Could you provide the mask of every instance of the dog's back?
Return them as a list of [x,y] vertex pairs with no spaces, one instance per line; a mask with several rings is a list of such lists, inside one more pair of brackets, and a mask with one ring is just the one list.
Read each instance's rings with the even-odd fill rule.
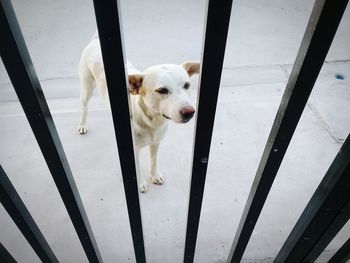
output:
[[[100,72],[102,70],[104,75],[104,71],[102,55],[100,47],[100,42],[99,37],[97,32],[95,32],[91,40],[88,45],[87,45],[83,51],[82,56],[80,62],[80,64],[84,64],[81,66],[86,66],[91,72],[92,74],[96,73],[94,72],[97,68]],[[139,74],[140,72],[137,68],[128,61],[127,60],[126,71],[127,69],[127,74]]]

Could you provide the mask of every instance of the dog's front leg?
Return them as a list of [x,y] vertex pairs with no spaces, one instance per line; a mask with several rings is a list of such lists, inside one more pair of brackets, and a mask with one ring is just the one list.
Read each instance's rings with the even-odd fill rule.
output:
[[141,193],[144,193],[148,191],[148,186],[147,181],[141,173],[139,166],[139,159],[140,149],[136,148],[135,149],[135,164],[137,176],[138,186],[139,184],[139,189]]
[[165,178],[158,172],[157,165],[157,156],[159,145],[160,144],[151,144],[150,147],[150,169],[151,179],[152,183],[159,185],[163,184],[165,182]]

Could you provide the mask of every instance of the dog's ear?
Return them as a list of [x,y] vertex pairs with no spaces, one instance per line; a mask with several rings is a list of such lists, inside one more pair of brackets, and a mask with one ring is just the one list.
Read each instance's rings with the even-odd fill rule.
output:
[[200,69],[200,63],[191,61],[187,61],[189,62],[183,62],[185,63],[181,64],[182,66],[187,72],[190,77],[194,74],[198,74]]
[[139,94],[141,86],[142,86],[143,76],[140,74],[131,74],[133,75],[128,75],[129,85],[129,90],[132,95],[134,95]]

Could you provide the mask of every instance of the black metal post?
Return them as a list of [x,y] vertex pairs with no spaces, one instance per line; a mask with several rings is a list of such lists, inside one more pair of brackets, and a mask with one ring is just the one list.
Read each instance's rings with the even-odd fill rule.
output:
[[311,199],[299,219],[277,256],[275,262],[314,262],[330,242],[350,218],[350,135],[343,145]]
[[297,57],[271,131],[261,160],[245,207],[228,258],[228,262],[240,262],[260,214],[279,168],[302,113],[327,54],[346,7],[348,0],[341,0],[337,1],[329,0],[317,0],[315,4],[300,47],[298,52]]
[[350,237],[343,245],[333,256],[328,262],[329,263],[346,263],[350,258]]
[[326,248],[328,245],[334,238],[337,234],[348,221],[350,218],[350,200],[349,200],[338,213],[336,216],[319,238],[312,248],[307,254],[304,260],[306,262],[314,262]]
[[186,238],[184,256],[184,263],[193,262],[197,238],[203,196],[206,176],[212,135],[222,70],[226,43],[232,5],[232,0],[223,1],[209,0],[207,4],[207,11],[206,26],[200,77],[200,86],[198,100],[194,147],[190,193],[187,223]]
[[41,232],[37,225],[10,181],[6,174],[1,165],[0,166],[0,201],[3,206],[14,222],[20,230],[40,259],[44,262],[59,262]]
[[132,132],[130,121],[129,106],[128,99],[129,101],[128,85],[126,77],[125,64],[123,48],[123,41],[120,18],[118,7],[118,1],[114,0],[106,0],[104,1],[94,0],[95,13],[100,41],[103,60],[110,102],[119,156],[129,217],[136,260],[141,263],[146,261],[143,235],[142,224],[137,182]]
[[7,263],[17,263],[17,262],[7,250],[0,242],[0,262]]
[[0,54],[9,76],[38,143],[63,201],[87,256],[90,262],[102,262],[100,254],[77,188],[62,146],[50,112],[35,71],[12,6],[10,0],[0,0]]

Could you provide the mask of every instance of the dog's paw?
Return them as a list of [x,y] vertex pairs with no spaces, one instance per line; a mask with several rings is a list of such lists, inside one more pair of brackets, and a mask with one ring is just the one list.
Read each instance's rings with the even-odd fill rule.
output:
[[165,176],[164,178],[162,175],[159,175],[155,176],[151,176],[151,180],[153,184],[160,185],[164,184],[165,180]]
[[81,134],[85,134],[87,131],[87,129],[85,125],[82,125],[78,127],[78,132]]
[[149,188],[148,190],[148,186],[147,183],[140,183],[139,185],[139,189],[141,193],[145,193],[148,192]]

